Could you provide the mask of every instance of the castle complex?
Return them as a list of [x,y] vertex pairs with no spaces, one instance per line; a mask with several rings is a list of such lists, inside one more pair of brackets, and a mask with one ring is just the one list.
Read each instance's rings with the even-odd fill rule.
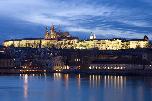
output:
[[100,50],[113,50],[128,49],[145,48],[147,48],[149,45],[149,40],[147,36],[145,35],[143,39],[135,39],[129,40],[116,38],[112,39],[97,39],[95,35],[96,34],[91,34],[90,39],[88,40],[79,40],[79,38],[75,37],[73,37],[67,32],[56,31],[54,25],[52,25],[49,32],[48,28],[46,28],[45,37],[43,38],[32,38],[18,39],[8,40],[4,41],[3,45],[7,47],[11,46],[16,47],[24,47],[41,48],[49,48],[53,47],[61,49],[89,49],[96,48]]

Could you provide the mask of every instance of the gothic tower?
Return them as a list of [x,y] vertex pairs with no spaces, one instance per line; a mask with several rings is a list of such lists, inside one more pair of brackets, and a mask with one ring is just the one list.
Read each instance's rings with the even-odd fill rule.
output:
[[50,39],[57,39],[57,33],[56,33],[54,25],[52,25],[50,29]]
[[54,33],[55,32],[55,28],[53,24],[50,29],[50,33]]
[[45,39],[49,39],[49,34],[47,26],[46,28],[45,35]]

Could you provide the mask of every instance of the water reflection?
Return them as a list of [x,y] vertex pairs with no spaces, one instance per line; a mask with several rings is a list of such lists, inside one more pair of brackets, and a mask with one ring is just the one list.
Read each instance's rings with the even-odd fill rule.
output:
[[[100,75],[88,75],[82,76],[79,74],[75,75],[76,79],[75,79],[77,83],[76,83],[78,88],[82,87],[81,86],[82,78],[89,78],[89,82],[88,82],[91,88],[93,88],[101,86],[101,84],[104,84],[104,88],[119,88],[121,89],[125,87],[126,85],[126,76],[112,76],[108,75],[104,76]],[[47,76],[50,76],[46,74],[41,75],[43,74],[30,74],[32,75],[24,74],[20,74],[20,77],[23,77],[24,81],[24,87],[26,94],[25,92],[25,97],[27,97],[28,85],[28,76],[31,76],[29,77],[33,76],[34,78],[38,78],[42,77],[45,78],[46,81],[47,79],[46,80]],[[65,86],[67,89],[69,86],[69,79],[74,77],[68,74],[54,73],[53,75],[53,79],[56,80],[62,80],[63,78]]]
[[81,86],[81,75],[79,74],[75,77],[77,77],[77,84],[79,90]]
[[108,76],[94,75],[90,75],[89,78],[90,83],[90,87],[96,87],[100,86],[100,83],[103,82],[104,82],[104,88],[112,88],[110,87],[116,88],[120,88],[121,89],[125,87],[126,83],[126,77],[124,76],[112,76],[106,75]]
[[101,76],[99,75],[90,75],[89,77],[90,87],[96,87],[100,86],[100,84]]
[[23,74],[24,84],[24,97],[27,98],[28,96],[28,75],[26,73],[24,76]]
[[67,90],[69,86],[68,87],[69,83],[69,74],[64,74],[64,80],[65,82],[64,83]]
[[[125,76],[116,76],[104,75],[106,76],[100,75],[89,75],[71,74],[67,74],[55,73],[50,75],[46,74],[33,74],[29,75],[25,74],[26,75],[20,75],[21,79],[23,82],[23,88],[24,86],[23,93],[24,99],[25,101],[29,101],[29,98],[35,97],[35,100],[39,95],[42,100],[43,100],[47,97],[48,101],[52,99],[55,101],[61,101],[62,99],[66,101],[93,101],[127,101],[126,98],[127,98],[131,101],[143,101],[146,99],[151,99],[148,101],[152,101],[151,93],[152,95],[152,90],[150,89],[152,86],[151,77],[147,78],[148,77],[135,77],[129,76],[131,77]],[[34,96],[32,95],[37,94]],[[74,100],[72,99],[75,98]]]
[[54,80],[60,80],[62,77],[61,73],[54,73],[53,76],[54,76]]

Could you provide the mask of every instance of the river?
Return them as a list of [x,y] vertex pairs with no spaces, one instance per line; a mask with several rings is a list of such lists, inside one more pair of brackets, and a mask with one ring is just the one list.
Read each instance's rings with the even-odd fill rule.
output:
[[100,75],[82,75],[78,74],[78,75],[54,73],[54,74],[49,75],[43,74],[45,75],[31,74],[29,75],[25,74],[4,76],[0,76],[0,101],[152,101],[152,77],[136,76],[112,76],[108,75],[104,76]]

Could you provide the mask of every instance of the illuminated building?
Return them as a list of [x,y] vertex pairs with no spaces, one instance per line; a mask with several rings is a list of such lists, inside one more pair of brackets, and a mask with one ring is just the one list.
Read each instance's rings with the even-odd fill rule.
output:
[[149,40],[147,36],[143,36],[145,37],[142,39],[134,39],[130,40],[114,38],[115,39],[96,39],[96,38],[95,34],[92,34],[92,32],[89,40],[80,40],[76,37],[72,37],[69,33],[70,32],[61,32],[59,29],[58,33],[55,29],[54,25],[51,27],[49,32],[47,27],[46,29],[45,36],[44,38],[30,38],[22,39],[8,40],[4,41],[3,45],[7,47],[11,46],[18,47],[28,47],[37,48],[41,48],[50,47],[48,48],[54,47],[60,49],[89,49],[96,48],[100,50],[113,50],[128,49],[145,48],[147,48],[149,45]]
[[52,64],[53,70],[60,71],[66,68],[65,67],[65,66],[63,61],[61,60],[63,60],[62,57],[63,56],[59,56],[55,57],[52,61]]
[[100,60],[96,60],[91,63],[89,67],[89,69],[93,69],[102,70],[104,69],[109,70],[137,70],[150,69],[151,71],[152,67],[150,62],[146,60],[140,60],[139,58],[137,62],[137,60],[129,59],[102,59]]
[[90,38],[90,40],[92,40],[96,39],[96,35],[91,33]]
[[53,24],[51,28],[50,27],[50,31],[49,33],[48,28],[46,28],[45,39],[56,39],[60,36],[56,33],[58,32],[55,32],[55,28]]

